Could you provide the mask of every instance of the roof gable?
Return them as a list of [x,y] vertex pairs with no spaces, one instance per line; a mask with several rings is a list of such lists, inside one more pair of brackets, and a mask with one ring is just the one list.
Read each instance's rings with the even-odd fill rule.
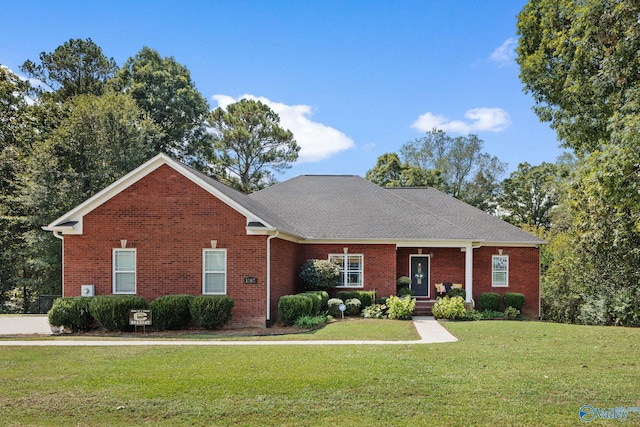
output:
[[423,244],[430,242],[448,242],[452,245],[462,242],[538,245],[544,241],[510,224],[432,188],[386,188],[380,187],[358,176],[316,175],[302,175],[249,195],[241,193],[163,154],[159,154],[43,228],[65,234],[81,234],[84,216],[163,165],[167,165],[246,217],[248,232],[263,233],[276,230],[298,241],[345,241],[402,242],[413,241]]
[[67,234],[82,234],[82,218],[87,214],[92,211],[162,166],[167,165],[181,174],[246,217],[248,222],[260,223],[266,228],[273,228],[269,221],[257,215],[260,209],[255,209],[254,202],[247,198],[247,196],[204,175],[164,154],[159,154],[154,157],[74,208],[52,222],[42,229],[49,231],[57,231]]

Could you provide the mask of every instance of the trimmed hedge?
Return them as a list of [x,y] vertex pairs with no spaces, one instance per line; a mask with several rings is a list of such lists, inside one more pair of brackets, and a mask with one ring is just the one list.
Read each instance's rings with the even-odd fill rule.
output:
[[103,328],[111,331],[125,332],[134,330],[134,326],[129,326],[129,320],[130,310],[135,309],[148,309],[149,305],[143,298],[132,295],[101,295],[92,297],[89,306],[89,311],[91,315]]
[[314,291],[306,291],[305,294],[316,294],[320,296],[322,301],[320,310],[327,310],[327,304],[330,297],[329,296],[328,292],[323,290],[316,290]]
[[167,295],[159,297],[150,303],[150,307],[152,311],[152,315],[153,325],[155,329],[160,331],[169,330],[177,330],[184,329],[189,323],[191,319],[189,304],[194,295],[177,294],[179,295]]
[[338,298],[331,298],[328,302],[328,314],[334,317],[340,317],[343,313],[339,310],[339,306],[345,302],[342,299]]
[[94,322],[94,318],[90,315],[89,307],[92,297],[68,297],[66,298],[58,298],[54,300],[52,307],[48,313],[49,324],[52,326],[68,328],[73,332],[89,330]]
[[508,292],[503,295],[505,309],[508,307],[512,307],[520,311],[521,311],[525,303],[525,295],[521,293]]
[[312,301],[312,307],[310,315],[313,316],[320,314],[322,307],[322,296],[316,293],[308,292],[297,294],[303,296],[304,296],[308,298]]
[[451,298],[458,297],[462,297],[463,300],[466,300],[466,293],[465,289],[461,288],[451,288],[447,293],[446,297],[447,296]]
[[189,310],[191,317],[198,326],[208,330],[219,329],[226,325],[230,321],[232,314],[232,309],[234,305],[234,300],[226,295],[199,295],[190,299],[189,304]]
[[293,325],[299,317],[311,315],[313,308],[313,300],[311,296],[307,295],[302,295],[284,295],[279,299],[278,308],[279,320],[286,325]]
[[496,293],[484,293],[479,295],[479,305],[481,311],[500,311],[500,295]]
[[402,287],[397,290],[397,296],[401,298],[408,295],[411,296],[415,296],[415,291],[407,287]]
[[351,299],[356,299],[360,300],[362,309],[375,303],[376,301],[376,291],[338,291],[335,297],[344,301]]
[[408,288],[411,286],[412,280],[407,276],[402,276],[397,279],[396,284],[398,288],[402,288],[404,287]]

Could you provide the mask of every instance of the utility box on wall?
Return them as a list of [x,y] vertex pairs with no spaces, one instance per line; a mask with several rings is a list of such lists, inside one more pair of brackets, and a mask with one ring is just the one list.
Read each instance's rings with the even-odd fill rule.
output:
[[87,297],[91,297],[95,295],[95,285],[81,285],[81,296]]

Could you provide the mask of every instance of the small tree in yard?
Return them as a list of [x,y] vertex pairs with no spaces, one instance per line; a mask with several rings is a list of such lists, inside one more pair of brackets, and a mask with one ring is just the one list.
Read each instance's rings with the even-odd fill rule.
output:
[[336,264],[327,260],[315,259],[309,259],[303,266],[300,272],[300,278],[304,281],[306,290],[321,290],[334,288],[340,276],[340,267]]

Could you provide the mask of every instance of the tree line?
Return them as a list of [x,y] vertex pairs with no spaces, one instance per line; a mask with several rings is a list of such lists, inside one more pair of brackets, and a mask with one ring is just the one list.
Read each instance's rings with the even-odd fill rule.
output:
[[278,115],[262,102],[244,99],[228,106],[212,110],[191,79],[188,69],[170,57],[163,57],[155,50],[145,47],[119,67],[90,39],[71,39],[51,52],[41,52],[38,61],[26,60],[20,69],[30,80],[23,78],[0,65],[0,307],[12,295],[20,300],[22,312],[35,311],[34,303],[39,295],[61,293],[61,242],[40,228],[158,153],[165,153],[244,192],[254,191],[274,182],[274,172],[286,169],[297,159],[300,148],[291,132],[281,127]]
[[539,235],[550,243],[541,248],[541,311],[543,319],[561,322],[603,325],[640,326],[640,55],[640,4],[633,0],[595,0],[584,2],[549,0],[530,0],[518,15],[517,26],[518,39],[517,60],[525,92],[533,97],[535,112],[541,121],[549,123],[567,153],[555,162],[534,166],[525,163],[499,184],[495,179],[502,171],[500,161],[480,152],[481,144],[474,135],[452,139],[437,129],[402,147],[399,154],[384,154],[367,174],[368,178],[382,185],[431,185]]
[[[398,153],[383,154],[365,177],[381,186],[432,186],[538,235],[550,243],[541,247],[541,317],[558,322],[640,326],[640,55],[640,5],[631,0],[595,0],[587,2],[530,0],[517,17],[517,61],[525,92],[532,96],[536,114],[553,128],[567,153],[554,163],[522,164],[504,180],[505,163],[483,151],[483,143],[475,134],[454,138],[436,129],[402,146]],[[119,68],[89,40],[72,40],[49,54],[42,53],[38,64],[26,61],[22,71],[42,82],[37,88],[0,67],[0,178],[2,191],[0,195],[0,294],[4,299],[10,290],[22,290],[25,310],[36,294],[60,291],[60,243],[40,227],[136,166],[155,152],[164,152],[248,193],[275,181],[271,170],[285,168],[296,159],[299,147],[263,105],[240,101],[254,112],[248,115],[215,109],[212,113],[194,85],[186,68],[146,47]],[[273,127],[273,138],[263,147],[263,137],[235,130],[242,118],[264,113],[258,129]],[[85,51],[73,65],[65,60]]]

